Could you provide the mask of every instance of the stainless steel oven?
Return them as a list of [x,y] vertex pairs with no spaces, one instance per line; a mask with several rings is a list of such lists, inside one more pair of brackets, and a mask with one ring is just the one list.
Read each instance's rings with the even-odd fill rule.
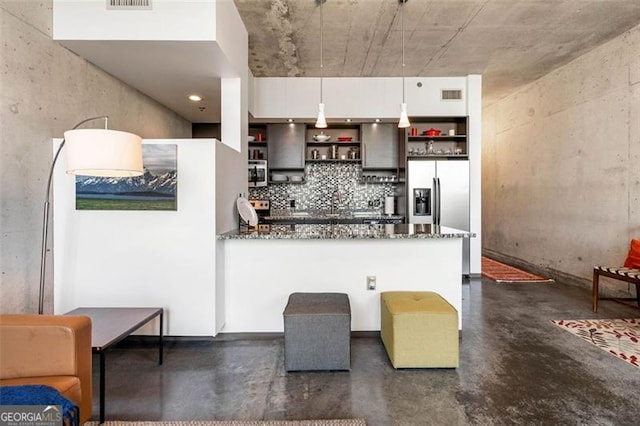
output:
[[267,186],[267,160],[248,160],[248,187],[258,187]]
[[264,200],[250,199],[249,202],[254,208],[258,217],[258,223],[257,227],[258,231],[270,231],[270,225],[266,222],[265,218],[270,215],[270,200]]

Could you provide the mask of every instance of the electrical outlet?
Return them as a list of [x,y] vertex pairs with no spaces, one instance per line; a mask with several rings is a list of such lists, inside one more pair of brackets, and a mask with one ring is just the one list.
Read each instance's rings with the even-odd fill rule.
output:
[[376,276],[368,276],[366,277],[367,285],[367,290],[376,290]]

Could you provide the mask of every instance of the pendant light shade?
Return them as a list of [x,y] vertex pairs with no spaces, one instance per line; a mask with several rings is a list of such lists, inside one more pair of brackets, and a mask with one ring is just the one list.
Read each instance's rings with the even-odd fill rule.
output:
[[399,128],[407,128],[411,126],[407,113],[407,107],[406,103],[403,102],[401,105],[401,109],[400,118],[398,125]]
[[324,109],[324,103],[320,103],[319,105],[319,109],[317,118],[315,126],[317,128],[326,128],[327,124]]
[[411,126],[407,113],[407,105],[405,99],[405,53],[404,30],[404,5],[409,0],[399,0],[401,11],[401,27],[402,49],[402,100],[399,123],[398,124],[398,128],[407,128]]
[[327,126],[324,108],[323,97],[323,19],[322,6],[325,0],[320,0],[320,101],[318,110],[318,114],[315,126],[317,128],[326,128]]

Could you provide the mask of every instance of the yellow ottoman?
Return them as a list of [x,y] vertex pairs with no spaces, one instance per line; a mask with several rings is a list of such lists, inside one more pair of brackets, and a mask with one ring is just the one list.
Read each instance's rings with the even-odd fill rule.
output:
[[381,337],[390,360],[394,368],[455,368],[459,366],[459,345],[458,318],[456,309],[443,298],[435,292],[421,292],[394,291],[381,293]]

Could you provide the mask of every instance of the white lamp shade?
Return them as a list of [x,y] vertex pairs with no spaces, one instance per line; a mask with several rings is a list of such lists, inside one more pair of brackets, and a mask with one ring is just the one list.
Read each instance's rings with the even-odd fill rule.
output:
[[142,141],[140,137],[134,134],[115,130],[101,129],[77,129],[64,132],[65,143],[67,148],[67,173],[75,175],[94,176],[125,177],[138,176],[143,174],[142,148]]
[[407,107],[406,103],[402,103],[401,106],[401,110],[400,119],[398,124],[398,128],[406,128],[410,127],[410,124],[407,113]]
[[324,109],[324,103],[320,103],[319,106],[319,110],[317,120],[315,126],[317,128],[327,128],[327,124]]

